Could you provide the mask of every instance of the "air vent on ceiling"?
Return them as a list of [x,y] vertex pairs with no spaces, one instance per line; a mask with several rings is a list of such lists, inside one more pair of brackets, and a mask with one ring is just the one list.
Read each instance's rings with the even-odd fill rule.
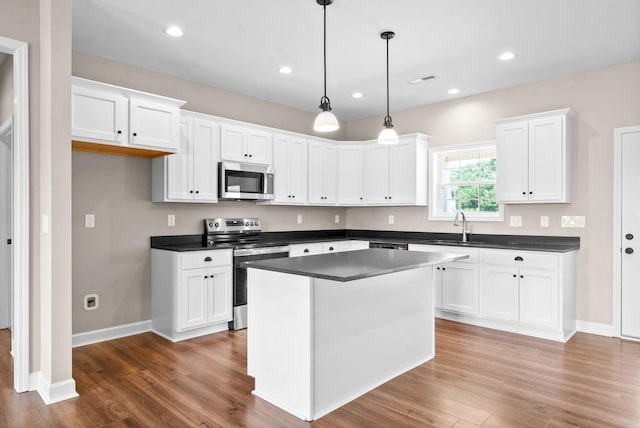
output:
[[420,82],[431,80],[436,78],[436,76],[434,75],[428,75],[415,79],[411,80],[407,83],[413,84],[422,83]]

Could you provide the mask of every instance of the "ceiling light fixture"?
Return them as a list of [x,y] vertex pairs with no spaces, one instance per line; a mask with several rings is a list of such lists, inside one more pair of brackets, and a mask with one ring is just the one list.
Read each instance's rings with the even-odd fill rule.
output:
[[170,36],[175,37],[179,37],[183,36],[183,32],[179,27],[175,26],[170,26],[165,29],[165,33]]
[[323,109],[316,118],[314,124],[314,130],[317,132],[329,132],[337,130],[340,127],[337,119],[331,111],[330,101],[326,94],[326,18],[326,6],[332,4],[334,0],[316,0],[317,4],[323,6],[324,18],[324,75],[324,93],[319,108]]
[[379,35],[384,40],[386,40],[386,52],[387,74],[386,82],[387,86],[387,113],[384,119],[384,128],[378,138],[378,143],[387,145],[398,144],[399,141],[397,133],[393,129],[392,119],[389,114],[389,40],[395,36],[395,33],[391,31],[385,31]]
[[456,88],[452,88],[448,90],[448,94],[453,95],[457,94],[461,91],[460,90]]
[[290,74],[292,73],[292,69],[290,67],[286,66],[281,66],[278,71],[282,74]]
[[511,52],[504,52],[497,58],[502,61],[507,61],[511,60],[515,58],[515,54]]
[[363,97],[363,93],[359,92],[354,92],[352,95],[353,98],[358,99],[362,98]]

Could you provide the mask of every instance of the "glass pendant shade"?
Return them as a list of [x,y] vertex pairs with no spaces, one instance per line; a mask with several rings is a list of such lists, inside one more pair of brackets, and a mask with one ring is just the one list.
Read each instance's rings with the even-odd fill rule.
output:
[[337,119],[334,114],[330,111],[324,111],[319,113],[315,120],[314,125],[314,130],[317,132],[330,132],[339,129],[339,124]]
[[377,143],[381,144],[390,145],[398,144],[399,140],[398,136],[396,132],[393,128],[386,128],[381,131],[378,137]]

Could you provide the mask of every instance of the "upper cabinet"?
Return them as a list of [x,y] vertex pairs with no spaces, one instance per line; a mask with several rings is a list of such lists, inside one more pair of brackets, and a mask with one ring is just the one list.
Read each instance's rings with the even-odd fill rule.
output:
[[224,161],[241,162],[271,165],[272,161],[272,133],[263,130],[239,125],[221,124],[220,149],[220,158]]
[[367,205],[427,205],[427,175],[428,155],[427,148],[428,136],[421,134],[413,134],[400,137],[399,145],[381,145],[373,143],[365,145],[364,158],[364,200]]
[[180,146],[179,153],[169,156],[153,159],[152,164],[152,201],[157,202],[217,202],[217,170],[219,147],[220,126],[217,122],[210,120],[205,116],[183,111],[180,123]]
[[307,200],[307,175],[308,145],[305,139],[283,135],[275,134],[273,144],[274,189],[275,197],[271,204],[282,204],[286,205],[297,204],[306,204]]
[[335,204],[337,201],[337,149],[335,144],[318,141],[309,140],[309,150],[308,187],[309,191],[308,196],[309,203],[314,204]]
[[180,143],[179,132],[180,107],[185,102],[178,100],[74,77],[72,81],[72,137],[74,150],[135,155],[145,157],[155,157],[178,152]]
[[364,145],[360,144],[354,145],[346,144],[338,146],[338,205],[360,205],[364,204]]
[[571,175],[572,115],[570,108],[552,111],[496,121],[497,171],[497,200],[502,203],[571,203]]

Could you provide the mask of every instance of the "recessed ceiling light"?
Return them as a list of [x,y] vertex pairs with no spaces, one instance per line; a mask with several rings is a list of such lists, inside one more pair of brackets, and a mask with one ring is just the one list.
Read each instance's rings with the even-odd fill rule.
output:
[[456,88],[452,88],[448,90],[448,94],[453,95],[458,94],[460,92],[459,89]]
[[507,61],[511,60],[515,58],[515,54],[511,52],[504,52],[497,58],[502,61]]
[[183,36],[183,32],[179,27],[175,26],[170,26],[165,29],[165,33],[170,36],[175,37],[179,37]]
[[363,93],[359,92],[354,92],[352,95],[353,98],[358,99],[362,98],[363,97]]
[[292,73],[292,69],[288,66],[281,66],[278,71],[282,74],[288,74]]

